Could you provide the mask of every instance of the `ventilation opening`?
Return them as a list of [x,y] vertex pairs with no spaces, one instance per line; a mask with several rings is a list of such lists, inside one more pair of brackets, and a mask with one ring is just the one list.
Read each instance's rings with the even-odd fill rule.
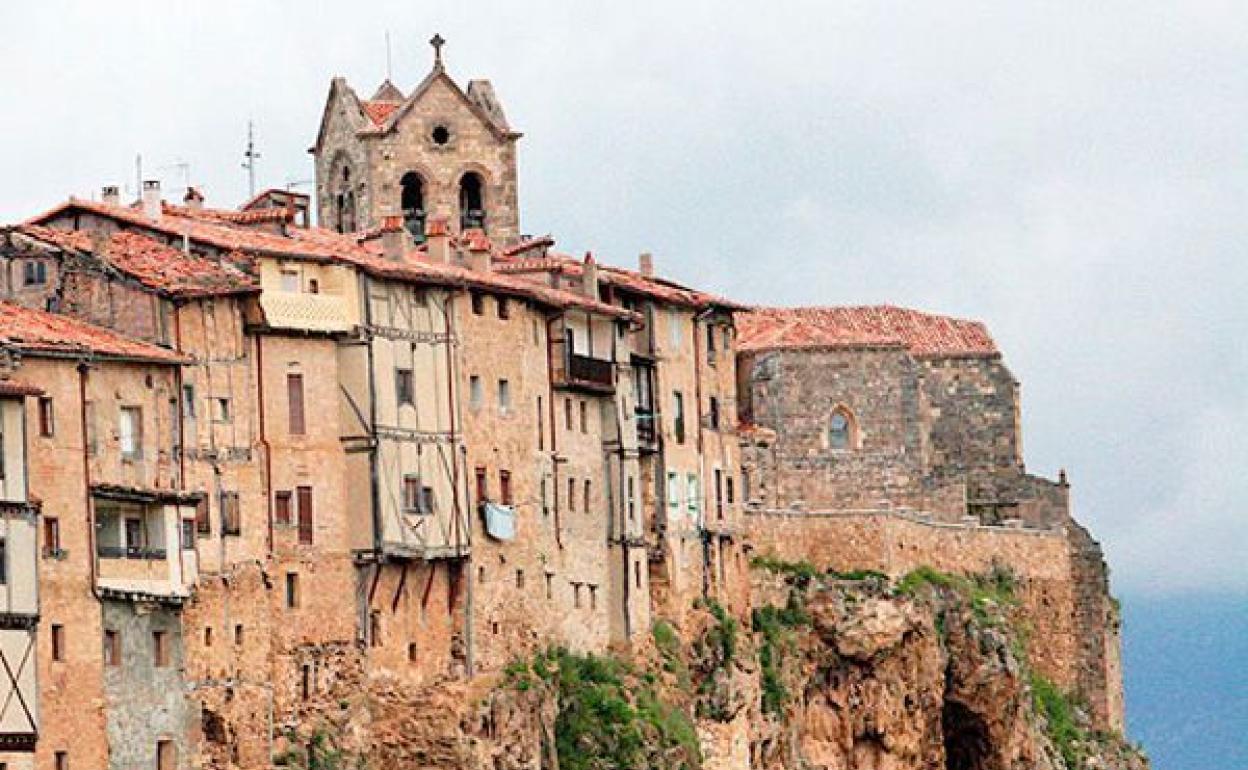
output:
[[961,704],[954,701],[945,701],[942,713],[942,722],[947,770],[995,770],[998,766],[992,762],[992,753],[986,726],[982,718]]

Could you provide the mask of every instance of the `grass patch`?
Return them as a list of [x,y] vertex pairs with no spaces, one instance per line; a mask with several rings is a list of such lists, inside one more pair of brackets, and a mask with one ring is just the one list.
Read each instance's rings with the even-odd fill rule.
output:
[[1086,731],[1078,725],[1075,716],[1075,707],[1070,698],[1048,679],[1037,674],[1032,674],[1030,682],[1033,701],[1036,710],[1045,717],[1047,724],[1047,734],[1064,759],[1069,770],[1076,770],[1083,766],[1084,752],[1079,745],[1089,737]]
[[767,571],[775,574],[787,576],[804,586],[822,574],[814,565],[807,561],[791,562],[772,556],[757,556],[752,558],[750,563],[753,568]]
[[783,679],[783,659],[794,647],[794,629],[810,625],[811,619],[803,606],[797,592],[792,591],[785,607],[766,606],[754,609],[752,616],[752,630],[761,637],[759,648],[759,661],[761,677],[761,698],[763,712],[775,716],[781,716],[790,695]]

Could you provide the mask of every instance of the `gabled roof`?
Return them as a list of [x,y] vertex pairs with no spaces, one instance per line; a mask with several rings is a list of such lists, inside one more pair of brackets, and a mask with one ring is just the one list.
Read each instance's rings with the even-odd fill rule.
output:
[[875,306],[845,307],[758,308],[737,315],[738,349],[745,352],[785,349],[899,348],[908,350],[917,357],[997,357],[999,352],[986,326],[982,322],[960,319],[887,305]]
[[28,223],[17,228],[23,235],[63,250],[92,255],[104,263],[152,290],[172,296],[184,298],[254,293],[260,290],[254,279],[231,265],[184,253],[150,237],[131,231],[121,231],[111,234],[103,243],[96,243],[90,233],[82,231],[65,231]]
[[400,120],[419,102],[426,92],[439,82],[446,84],[461,103],[500,139],[517,139],[523,134],[511,130],[507,125],[501,123],[468,96],[446,72],[442,66],[436,64],[427,76],[397,108],[386,113],[384,119],[373,126],[361,129],[360,134],[384,134],[394,130]]
[[[663,302],[699,309],[714,307],[729,310],[743,310],[747,307],[727,299],[686,287],[666,279],[648,276],[621,268],[600,264],[598,268],[599,280],[602,284]],[[584,270],[582,261],[563,254],[549,253],[545,256],[531,257],[506,257],[495,268],[501,272],[515,274],[551,273],[579,278]],[[544,238],[533,239],[531,248],[546,247],[554,241]]]
[[32,356],[45,355],[78,357],[87,356],[168,364],[185,363],[189,360],[165,348],[124,337],[110,330],[69,317],[29,308],[0,299],[0,346],[13,348]]
[[401,90],[397,88],[389,78],[386,78],[371,98],[371,101],[394,102],[402,102],[405,98]]

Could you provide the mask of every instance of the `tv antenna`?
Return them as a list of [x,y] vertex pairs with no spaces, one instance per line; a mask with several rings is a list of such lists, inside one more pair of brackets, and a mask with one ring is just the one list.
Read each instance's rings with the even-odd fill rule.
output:
[[254,197],[255,193],[255,180],[256,162],[262,155],[255,149],[254,132],[254,123],[248,120],[248,134],[247,145],[244,155],[244,161],[242,167],[248,171],[249,197]]

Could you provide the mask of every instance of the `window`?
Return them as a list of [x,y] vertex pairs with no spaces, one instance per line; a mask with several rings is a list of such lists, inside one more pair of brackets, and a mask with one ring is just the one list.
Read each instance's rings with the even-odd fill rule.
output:
[[718,430],[720,426],[720,422],[719,403],[717,397],[709,397],[709,418],[710,428],[713,430]]
[[523,569],[517,569],[515,574],[516,584],[517,589],[523,589],[525,586],[525,577]]
[[231,404],[230,399],[225,397],[219,397],[215,399],[216,411],[215,420],[220,423],[228,423],[232,420]]
[[370,613],[369,622],[369,644],[373,647],[379,647],[383,645],[382,622],[380,611],[374,610]]
[[54,766],[56,770],[69,770],[69,766],[68,751],[60,750],[54,753],[55,762]]
[[125,548],[132,553],[141,550],[145,544],[143,521],[137,517],[127,517],[124,521]]
[[408,645],[408,660],[412,663],[416,663],[418,659],[418,648],[416,642],[410,642]]
[[590,610],[596,610],[597,606],[597,586],[592,584],[588,586],[590,597]]
[[575,508],[575,499],[576,487],[574,478],[569,477],[567,480],[567,497],[568,499],[567,504],[569,512],[573,511]]
[[537,447],[539,451],[544,451],[544,426],[543,399],[539,395],[536,400],[537,420]]
[[483,387],[479,376],[472,375],[469,382],[470,388],[470,407],[474,409],[479,409],[483,404],[484,397],[483,394]]
[[547,479],[543,476],[540,481],[540,503],[542,512],[544,516],[549,515],[549,509],[547,499]]
[[716,357],[716,341],[715,326],[708,324],[706,327],[706,351],[708,364],[714,364]]
[[679,351],[683,343],[683,321],[680,311],[672,310],[669,314],[667,320],[669,331],[669,339],[670,345],[673,351]]
[[152,632],[152,643],[153,665],[156,667],[167,667],[169,663],[168,643],[167,632],[162,630],[157,630]]
[[510,397],[510,385],[508,380],[501,378],[498,382],[498,406],[500,411],[505,413],[509,411],[511,402]]
[[478,292],[471,292],[471,304],[473,315],[484,315],[484,296]]
[[587,417],[587,402],[583,400],[579,402],[579,414],[580,430],[583,434],[588,432]]
[[139,459],[142,455],[142,417],[141,410],[137,407],[122,407],[120,411],[119,424],[119,442],[120,450],[124,459]]
[[300,291],[300,280],[298,271],[294,270],[284,269],[280,273],[280,285],[281,291],[291,293],[296,293]]
[[299,577],[298,573],[292,572],[287,572],[285,579],[285,605],[287,609],[294,609],[299,607],[300,602],[299,581]]
[[475,470],[476,499],[480,502],[485,502],[488,498],[488,486],[487,473],[485,467],[477,466]]
[[732,344],[732,327],[727,325],[722,327],[722,346],[724,351],[727,352],[731,350]]
[[566,398],[564,403],[565,405],[565,429],[570,432],[572,430],[573,420],[573,406],[571,398]]
[[484,185],[482,177],[475,172],[467,172],[461,178],[459,188],[459,197],[461,224],[461,231],[472,229],[484,229],[486,218],[483,200]]
[[680,487],[680,478],[678,473],[674,472],[668,472],[667,477],[667,494],[668,506],[674,509],[679,507],[682,497]]
[[633,476],[627,477],[627,499],[628,517],[630,521],[635,520],[635,482]]
[[226,492],[220,494],[219,503],[223,535],[241,535],[241,521],[240,500],[238,492]]
[[425,238],[425,217],[424,190],[423,181],[419,174],[412,171],[404,174],[400,181],[401,192],[400,197],[400,204],[404,225],[414,242],[419,243],[423,242]]
[[211,647],[213,643],[213,630],[210,626],[204,628],[204,647]]
[[510,311],[509,302],[506,297],[497,297],[496,301],[497,317],[502,320],[506,320],[510,318]]
[[199,534],[206,535],[211,533],[211,523],[208,498],[205,496],[200,499],[196,506],[196,529]]
[[50,437],[54,435],[55,431],[55,421],[53,401],[50,397],[40,397],[38,401],[39,431],[41,436],[46,437]]
[[829,419],[827,437],[828,448],[834,451],[846,450],[853,447],[853,424],[851,415],[843,408],[837,408]]
[[417,512],[420,502],[420,490],[421,488],[419,476],[412,475],[408,475],[403,478],[403,486],[402,490],[403,498],[403,507],[407,513],[412,513]]
[[244,630],[244,626],[241,624],[236,624],[234,628],[234,644],[241,647],[244,643],[245,639]]
[[296,489],[299,540],[299,544],[308,545],[313,544],[313,489],[308,486],[301,486]]
[[405,405],[414,405],[414,391],[413,372],[411,369],[399,368],[395,373],[397,402],[400,406]]
[[292,524],[292,493],[287,490],[275,491],[275,509],[274,514],[276,524],[288,526]]
[[7,542],[4,538],[0,538],[0,585],[7,585],[8,581],[8,563]]
[[157,770],[175,770],[177,766],[177,756],[176,747],[172,740],[164,739],[157,742]]
[[503,505],[511,506],[513,503],[511,479],[511,473],[507,470],[499,470],[500,494],[500,500]]
[[553,573],[546,572],[545,575],[546,597],[548,600],[553,598]]
[[194,419],[196,415],[196,408],[195,389],[193,384],[184,384],[182,387],[182,414],[185,419]]
[[688,510],[696,514],[699,509],[699,482],[697,474],[687,474],[687,488]]
[[25,286],[41,285],[45,284],[47,279],[47,264],[40,260],[26,260],[23,267],[23,281]]
[[734,489],[734,479],[731,475],[727,475],[725,479],[726,502],[730,505],[734,504],[735,500]]
[[304,435],[306,431],[304,400],[304,387],[302,374],[296,373],[287,373],[288,416],[289,434],[294,435]]
[[589,513],[591,505],[591,480],[585,480],[583,486],[583,508],[585,513]]
[[308,700],[313,689],[312,676],[312,668],[310,664],[303,664],[301,668],[301,696],[304,701]]
[[683,393],[679,391],[673,391],[673,427],[677,443],[683,444],[685,440],[685,418]]
[[724,510],[723,485],[723,471],[717,467],[714,471],[714,482],[716,513],[718,519],[723,519]]
[[314,294],[319,294],[319,281],[314,278],[310,278],[307,283],[307,293]]
[[64,658],[65,648],[64,627],[60,624],[52,624],[50,631],[51,657],[53,661],[62,661]]
[[55,517],[45,517],[43,520],[43,554],[47,557],[57,557],[61,555],[61,543],[59,525],[59,519]]
[[431,139],[435,144],[440,146],[445,145],[449,142],[451,137],[450,130],[444,125],[436,125],[431,132]]
[[180,546],[182,550],[195,550],[195,531],[196,523],[194,518],[185,518],[181,519],[180,536]]

